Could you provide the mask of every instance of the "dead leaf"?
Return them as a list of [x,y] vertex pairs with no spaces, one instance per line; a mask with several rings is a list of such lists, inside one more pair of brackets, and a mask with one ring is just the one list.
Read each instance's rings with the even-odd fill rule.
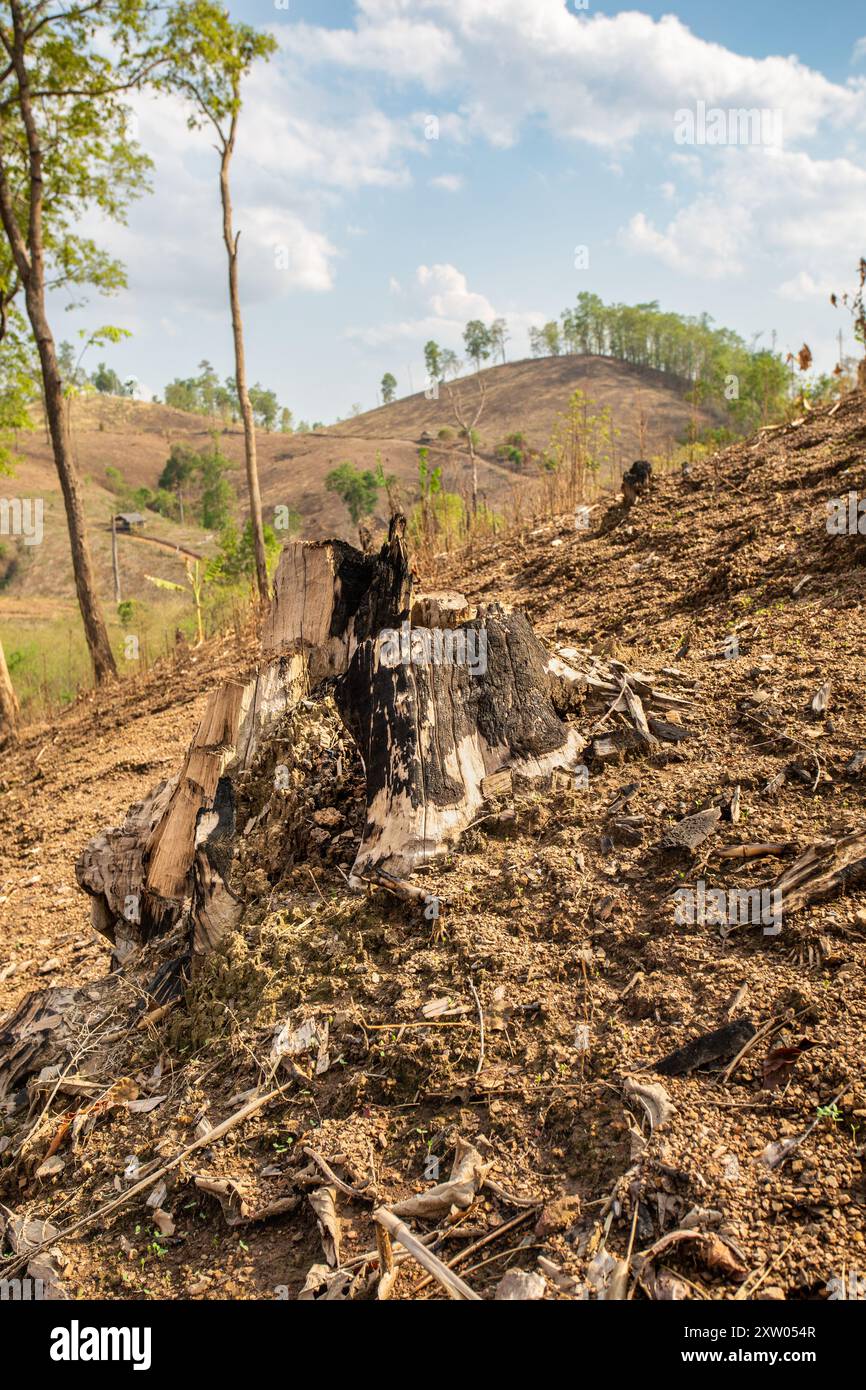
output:
[[333,1270],[327,1265],[317,1263],[310,1267],[303,1286],[298,1296],[298,1301],[346,1301],[352,1296],[354,1281],[351,1274],[345,1270]]
[[788,1157],[790,1153],[799,1148],[800,1138],[787,1138],[777,1141],[773,1141],[767,1145],[761,1155],[762,1162],[768,1167],[772,1169],[776,1167]]
[[643,1282],[651,1299],[655,1301],[685,1301],[691,1297],[691,1291],[688,1285],[671,1271],[664,1267],[658,1271],[651,1269],[643,1276]]
[[394,1215],[401,1217],[409,1216],[431,1218],[449,1215],[453,1208],[466,1211],[472,1204],[493,1164],[484,1162],[480,1153],[475,1147],[458,1137],[451,1175],[447,1182],[438,1184],[417,1195],[391,1205],[390,1209]]
[[744,1280],[748,1271],[737,1254],[722,1237],[714,1233],[704,1233],[698,1243],[697,1248],[702,1263],[711,1271],[736,1280]]
[[709,1270],[737,1280],[745,1278],[748,1272],[737,1254],[721,1236],[696,1230],[679,1228],[663,1236],[646,1251],[636,1258],[635,1263],[642,1273],[647,1264],[656,1260],[659,1255],[675,1246],[687,1243],[693,1251],[697,1259]]
[[341,1229],[336,1206],[337,1188],[324,1185],[308,1195],[308,1200],[316,1216],[325,1257],[329,1265],[335,1266],[339,1264]]
[[814,1043],[808,1039],[801,1039],[797,1044],[780,1047],[770,1051],[764,1059],[762,1068],[763,1072],[762,1089],[767,1090],[777,1089],[789,1078],[800,1055],[813,1047]]
[[666,1090],[659,1084],[640,1083],[632,1077],[627,1077],[624,1084],[624,1092],[627,1097],[638,1100],[643,1107],[649,1119],[651,1131],[663,1124],[674,1114],[675,1109]]
[[540,1273],[511,1269],[503,1276],[496,1288],[494,1296],[495,1301],[536,1301],[544,1298],[547,1286],[544,1278]]
[[153,1218],[154,1224],[161,1235],[166,1236],[170,1236],[174,1235],[176,1229],[174,1220],[170,1213],[158,1207],[153,1213]]
[[220,1203],[228,1225],[232,1227],[245,1224],[254,1224],[286,1213],[295,1209],[300,1199],[295,1195],[283,1198],[278,1198],[261,1207],[252,1207],[242,1192],[239,1184],[233,1178],[215,1179],[200,1175],[193,1178],[197,1189],[215,1197]]
[[315,1048],[317,1054],[314,1074],[319,1075],[328,1070],[330,1063],[328,1050],[329,1038],[329,1024],[327,1019],[321,1020],[312,1017],[305,1020],[297,1027],[293,1028],[289,1020],[277,1030],[272,1043],[270,1055],[273,1063],[301,1056]]

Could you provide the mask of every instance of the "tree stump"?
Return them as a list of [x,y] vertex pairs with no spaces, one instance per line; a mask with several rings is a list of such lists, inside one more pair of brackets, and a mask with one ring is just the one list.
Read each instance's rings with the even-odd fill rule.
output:
[[[116,958],[130,970],[161,964],[155,979],[144,985],[142,997],[161,1004],[181,986],[186,967],[219,946],[242,922],[245,903],[231,882],[237,839],[238,778],[268,746],[280,718],[324,687],[331,688],[341,717],[358,749],[366,777],[366,823],[353,868],[355,881],[378,878],[392,885],[449,848],[477,815],[492,785],[545,785],[556,769],[577,769],[585,743],[579,731],[557,714],[551,659],[523,614],[494,605],[476,610],[458,593],[414,595],[404,541],[405,519],[396,515],[379,555],[367,555],[341,541],[293,544],[284,550],[275,576],[274,598],[263,632],[261,665],[249,684],[225,683],[211,694],[178,775],[161,782],[129,810],[121,826],[104,831],[87,844],[75,866],[80,887],[91,896],[93,925],[115,942]],[[54,1003],[42,994],[25,1000],[0,1034],[0,1077],[15,1085],[46,1053],[28,1038]],[[427,901],[424,889],[401,881],[400,894],[411,904]],[[52,1051],[67,1033],[52,1021]]]
[[451,846],[474,817],[485,800],[481,784],[493,775],[509,768],[515,781],[548,781],[554,769],[575,769],[585,743],[575,727],[564,724],[553,709],[546,667],[547,657],[525,616],[493,605],[466,624],[438,628],[402,626],[359,644],[345,676],[336,683],[334,693],[339,712],[362,755],[367,783],[367,821],[352,873],[359,878],[380,872],[401,879]]
[[131,808],[122,826],[102,833],[88,844],[75,867],[79,885],[93,897],[92,920],[94,927],[116,942],[140,944],[165,933],[177,922],[194,887],[193,940],[201,950],[210,948],[240,920],[240,903],[225,881],[234,837],[234,780],[251,762],[277,720],[323,683],[345,672],[357,644],[389,623],[400,623],[411,610],[411,578],[404,544],[405,518],[396,515],[381,553],[369,557],[342,541],[295,543],[284,549],[275,575],[273,600],[261,638],[264,662],[247,686],[229,682],[213,691],[178,776],[154,788],[143,802]]

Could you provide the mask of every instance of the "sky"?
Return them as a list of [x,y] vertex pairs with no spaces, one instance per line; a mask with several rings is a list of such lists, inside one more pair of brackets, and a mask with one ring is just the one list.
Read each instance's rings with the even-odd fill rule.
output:
[[[471,318],[508,320],[510,359],[529,355],[529,329],[557,316],[585,289],[623,303],[651,301],[683,314],[706,314],[750,341],[794,352],[807,341],[820,368],[831,369],[840,349],[855,351],[848,314],[829,305],[829,293],[855,289],[858,258],[866,253],[866,10],[854,1],[686,0],[637,6],[561,0],[233,0],[232,16],[274,33],[279,51],[247,78],[233,178],[250,380],[273,389],[297,419],[326,421],[376,406],[382,375],[393,372],[401,395],[424,387],[423,345],[430,338],[461,353],[463,325]],[[180,100],[136,99],[138,139],[154,161],[153,190],[132,206],[127,227],[99,223],[97,237],[127,266],[129,289],[56,316],[56,337],[72,339],[106,322],[121,325],[133,335],[120,346],[90,351],[85,368],[104,358],[149,397],[208,358],[222,377],[233,371],[215,153],[206,135],[189,132]],[[760,129],[739,124],[729,111],[765,111]]]

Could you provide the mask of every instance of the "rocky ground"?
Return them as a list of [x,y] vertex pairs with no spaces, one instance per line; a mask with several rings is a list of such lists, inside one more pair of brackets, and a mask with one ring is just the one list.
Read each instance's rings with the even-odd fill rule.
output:
[[[0,1141],[0,1195],[9,1220],[50,1222],[58,1286],[69,1296],[250,1298],[375,1296],[373,1205],[402,1203],[448,1178],[455,1157],[472,1190],[403,1218],[483,1298],[510,1287],[518,1296],[826,1299],[866,1274],[866,1065],[863,1060],[866,881],[853,873],[842,892],[784,918],[778,935],[758,923],[684,920],[678,889],[765,887],[811,842],[837,839],[866,826],[866,712],[864,708],[866,535],[827,533],[828,502],[866,491],[866,406],[856,394],[839,407],[733,447],[684,476],[667,476],[629,512],[609,498],[591,511],[588,528],[565,516],[446,562],[423,580],[524,607],[542,637],[642,672],[693,701],[677,719],[689,735],[681,743],[634,747],[621,718],[578,699],[571,715],[587,737],[611,737],[614,754],[588,759],[588,786],[566,783],[492,804],[452,853],[417,879],[442,904],[438,918],[378,891],[362,897],[346,881],[365,812],[361,766],[329,700],[300,707],[244,785],[246,834],[233,881],[248,903],[243,929],[190,983],[185,1002],[130,1032],[124,982],[63,1081],[50,1075],[7,1104]],[[232,637],[156,675],[136,693],[80,706],[55,729],[32,730],[3,763],[1,1009],[43,983],[97,981],[109,960],[74,884],[73,859],[85,841],[180,760],[206,687],[251,665]],[[710,836],[690,853],[660,846],[674,823],[715,803],[724,809]],[[445,1295],[413,1260],[402,1261],[391,1297],[422,1300]],[[93,1214],[196,1141],[202,1141],[154,1187],[95,1220]],[[211,1145],[206,1136],[255,1091],[280,1087],[272,1101]],[[670,1052],[730,1024],[726,1041],[678,1067],[656,1068]],[[761,841],[778,851],[749,861],[718,857],[718,849]],[[68,1135],[63,1116],[82,1108],[84,1094],[105,1102]],[[287,785],[275,789],[275,762],[288,768]],[[21,1244],[10,1223],[6,1253]]]

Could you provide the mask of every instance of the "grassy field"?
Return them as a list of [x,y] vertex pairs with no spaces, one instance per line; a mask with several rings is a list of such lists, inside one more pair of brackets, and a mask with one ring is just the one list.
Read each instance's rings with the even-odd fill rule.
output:
[[[30,612],[24,612],[20,601],[0,599],[0,637],[25,722],[49,718],[92,686],[92,669],[78,610],[74,604],[29,603]],[[171,655],[176,645],[196,643],[196,621],[192,603],[181,595],[157,595],[153,599],[133,600],[132,612],[122,622],[115,607],[106,607],[106,620],[121,680],[133,680],[150,670],[157,660]],[[244,587],[204,590],[203,617],[206,636],[244,621],[249,608],[249,591]]]

